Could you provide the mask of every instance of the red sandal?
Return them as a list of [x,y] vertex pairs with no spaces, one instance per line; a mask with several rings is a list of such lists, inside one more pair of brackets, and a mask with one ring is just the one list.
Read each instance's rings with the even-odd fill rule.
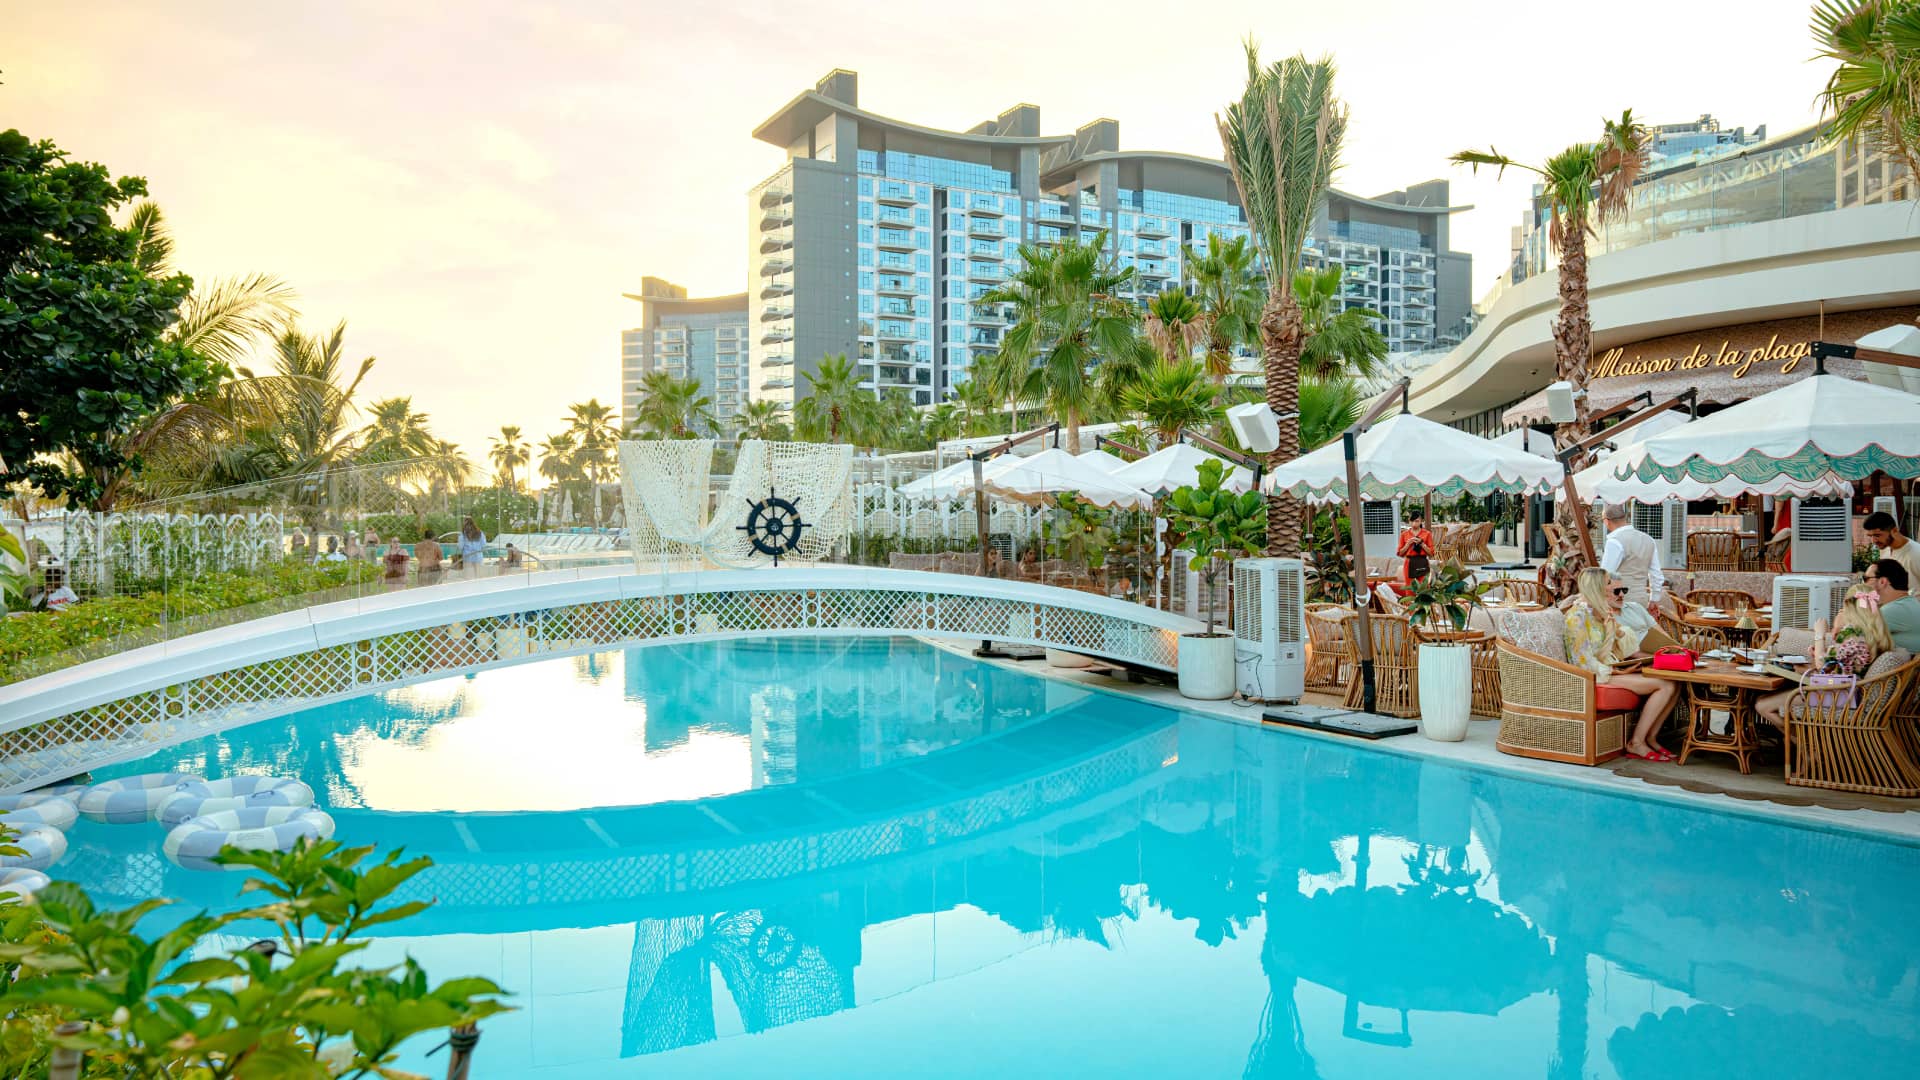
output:
[[1636,753],[1630,750],[1625,751],[1627,757],[1655,763],[1662,763],[1675,761],[1675,754],[1662,748],[1656,747],[1649,753],[1644,755]]

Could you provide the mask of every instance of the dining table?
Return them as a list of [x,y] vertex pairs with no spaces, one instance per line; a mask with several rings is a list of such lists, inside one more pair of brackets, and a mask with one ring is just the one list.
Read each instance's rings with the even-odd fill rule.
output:
[[1685,611],[1680,617],[1682,623],[1690,626],[1714,629],[1738,639],[1741,644],[1750,641],[1753,635],[1768,633],[1772,629],[1771,610],[1752,609],[1749,613],[1755,626],[1748,628],[1739,627],[1740,615],[1735,613],[1701,614],[1698,608]]
[[[1648,665],[1638,673],[1678,683],[1685,697],[1686,718],[1684,742],[1677,761],[1683,766],[1695,752],[1725,753],[1734,756],[1741,774],[1751,774],[1753,759],[1760,747],[1754,703],[1758,697],[1787,687],[1792,681],[1769,670],[1752,670],[1756,665],[1742,666],[1731,661],[1701,657],[1690,671],[1657,670]],[[1724,731],[1713,731],[1712,717],[1721,712],[1729,717]]]

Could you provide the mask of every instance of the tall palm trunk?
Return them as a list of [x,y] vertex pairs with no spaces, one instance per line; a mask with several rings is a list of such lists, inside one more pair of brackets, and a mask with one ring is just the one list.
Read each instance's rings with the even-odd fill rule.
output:
[[1066,416],[1066,432],[1065,439],[1068,452],[1076,455],[1080,453],[1081,447],[1080,437],[1081,417],[1078,409],[1069,409]]
[[[1277,469],[1300,455],[1298,412],[1299,402],[1300,358],[1304,341],[1301,311],[1290,289],[1277,288],[1271,291],[1261,313],[1266,402],[1278,418],[1278,446],[1268,457],[1268,469]],[[1266,554],[1271,557],[1293,557],[1301,553],[1305,511],[1300,501],[1285,493],[1273,493],[1267,499]]]
[[[1575,422],[1555,427],[1555,448],[1562,450],[1588,436],[1590,409],[1585,393],[1590,365],[1592,328],[1588,292],[1588,258],[1586,250],[1586,221],[1568,220],[1562,240],[1557,282],[1560,310],[1552,324],[1556,379],[1570,383],[1575,391]],[[1584,561],[1578,530],[1589,527],[1563,492],[1556,500],[1556,517],[1562,537],[1550,564],[1548,586],[1557,596],[1571,595]],[[1590,464],[1591,455],[1584,453],[1564,464],[1571,473]]]

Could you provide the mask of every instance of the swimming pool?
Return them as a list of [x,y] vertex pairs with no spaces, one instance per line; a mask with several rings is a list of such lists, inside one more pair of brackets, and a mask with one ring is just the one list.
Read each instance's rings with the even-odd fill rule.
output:
[[[373,961],[411,953],[436,977],[483,974],[514,990],[519,1011],[485,1023],[475,1077],[960,1076],[1684,1077],[1904,1073],[1920,1055],[1919,848],[1517,779],[1193,714],[984,664],[912,641],[786,639],[663,646],[532,663],[333,705],[209,737],[100,775],[175,769],[216,777],[248,773],[299,776],[312,786],[346,842],[400,845],[437,863],[412,884],[439,903],[375,943]],[[57,872],[116,904],[163,893],[213,908],[236,905],[237,876],[178,870],[161,857],[159,826],[81,823]],[[421,1040],[404,1066],[437,1073]]]

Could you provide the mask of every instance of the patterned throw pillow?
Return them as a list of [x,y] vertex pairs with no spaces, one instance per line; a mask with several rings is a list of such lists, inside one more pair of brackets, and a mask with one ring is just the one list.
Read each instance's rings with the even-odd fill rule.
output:
[[1564,633],[1564,616],[1557,610],[1551,608],[1532,612],[1496,609],[1492,613],[1499,636],[1521,649],[1561,662],[1566,662],[1567,656]]
[[1813,646],[1813,636],[1811,630],[1792,628],[1784,628],[1778,632],[1769,650],[1777,656],[1782,655],[1792,656],[1796,655],[1805,656],[1809,654]]
[[1876,658],[1859,680],[1863,687],[1861,694],[1863,710],[1867,715],[1879,707],[1894,688],[1894,680],[1884,680],[1874,685],[1866,685],[1871,679],[1895,670],[1912,659],[1912,654],[1905,649],[1894,648]]

